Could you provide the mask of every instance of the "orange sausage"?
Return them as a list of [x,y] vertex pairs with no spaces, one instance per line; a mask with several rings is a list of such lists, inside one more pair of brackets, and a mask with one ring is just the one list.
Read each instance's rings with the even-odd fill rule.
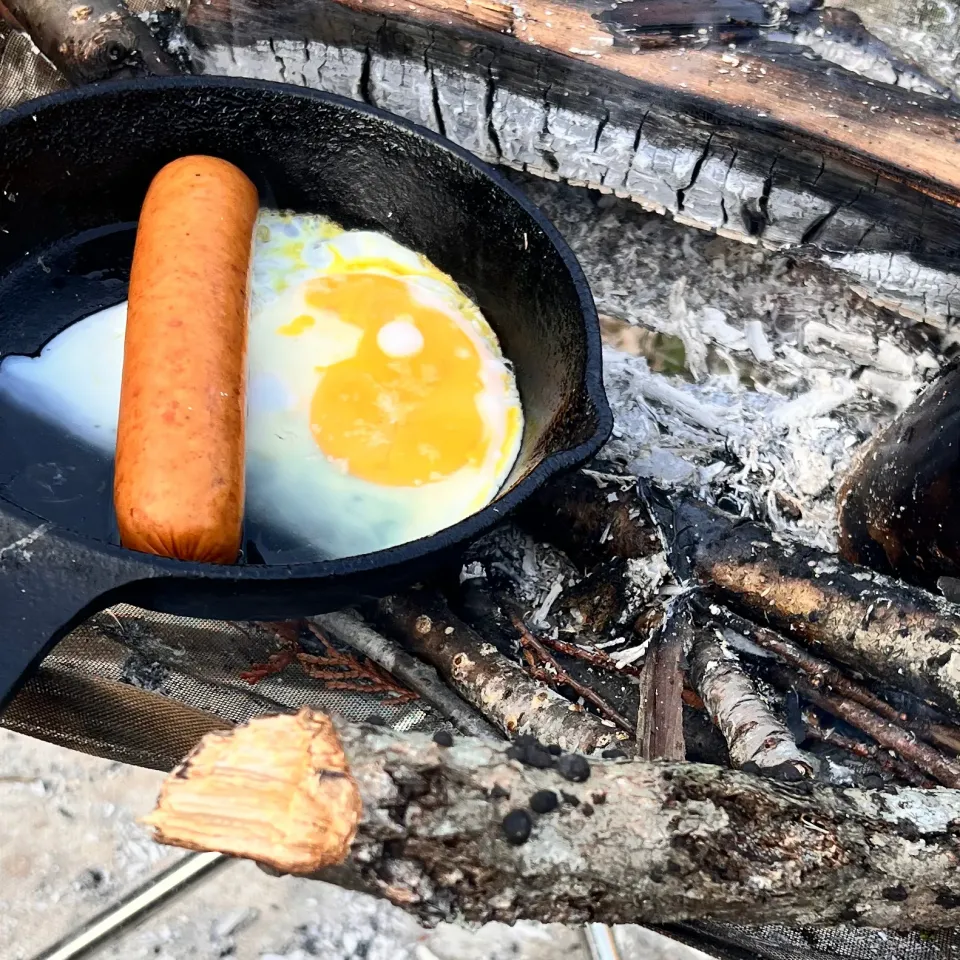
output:
[[248,294],[253,231],[258,208],[257,190],[243,172],[225,160],[191,155],[164,166],[151,183],[141,211],[130,278],[114,482],[114,501],[122,545],[131,549],[184,560],[236,563],[241,543],[244,490],[244,431]]

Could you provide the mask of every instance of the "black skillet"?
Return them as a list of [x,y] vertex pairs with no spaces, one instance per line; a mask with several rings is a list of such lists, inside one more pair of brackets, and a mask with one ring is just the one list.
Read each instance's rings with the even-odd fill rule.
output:
[[[502,494],[481,512],[428,538],[372,554],[323,562],[219,566],[167,560],[137,553],[77,532],[69,500],[45,495],[44,465],[14,451],[0,469],[0,707],[4,706],[33,666],[69,629],[98,609],[119,601],[181,615],[228,619],[281,619],[315,614],[396,589],[457,558],[458,550],[503,518],[553,475],[588,459],[606,439],[612,423],[602,386],[598,320],[586,280],[567,245],[531,203],[486,165],[429,131],[344,99],[283,85],[243,79],[178,77],[106,84],[62,92],[0,115],[0,355],[33,353],[75,320],[124,299],[136,221],[148,182],[163,164],[185,153],[208,153],[234,161],[255,180],[267,205],[329,215],[347,227],[383,230],[431,259],[473,293],[514,364],[527,422],[520,457]],[[99,483],[103,498],[111,497],[109,481]]]

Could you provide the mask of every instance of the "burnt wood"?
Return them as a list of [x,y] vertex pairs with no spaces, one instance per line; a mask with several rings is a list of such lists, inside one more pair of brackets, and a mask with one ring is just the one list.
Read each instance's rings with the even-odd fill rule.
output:
[[613,8],[587,0],[525,0],[511,5],[494,0],[294,0],[279,7],[254,0],[217,0],[191,7],[187,24],[198,70],[253,75],[331,90],[394,111],[436,130],[489,161],[635,199],[646,207],[723,235],[825,257],[852,274],[864,293],[911,316],[946,324],[954,317],[960,194],[960,108],[956,103],[857,76],[796,45],[772,41],[785,30],[756,4],[700,0],[656,5],[629,1]]

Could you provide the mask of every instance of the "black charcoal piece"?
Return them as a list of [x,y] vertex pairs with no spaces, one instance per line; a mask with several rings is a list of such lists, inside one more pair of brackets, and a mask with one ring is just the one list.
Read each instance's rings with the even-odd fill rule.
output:
[[505,837],[511,844],[518,845],[525,843],[529,838],[532,827],[532,820],[529,813],[523,809],[515,809],[505,816],[502,822],[502,827]]
[[526,759],[521,761],[528,766],[538,769],[549,769],[554,763],[554,757],[546,750],[539,746],[532,746],[527,749],[526,754]]
[[566,754],[557,759],[556,764],[557,770],[561,776],[570,781],[575,782],[584,782],[590,777],[590,770],[588,762],[584,757],[574,754]]
[[452,747],[453,743],[453,737],[450,731],[446,730],[437,730],[433,736],[433,741],[438,745],[444,747]]
[[530,809],[539,814],[544,814],[552,811],[557,808],[559,802],[556,792],[549,790],[540,790],[533,794],[530,799]]

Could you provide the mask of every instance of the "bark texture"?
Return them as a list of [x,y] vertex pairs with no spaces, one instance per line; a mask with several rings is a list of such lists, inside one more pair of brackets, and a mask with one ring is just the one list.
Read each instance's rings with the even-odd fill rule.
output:
[[113,0],[4,0],[4,4],[16,20],[25,28],[41,51],[72,83],[80,84],[113,78],[123,78],[141,74],[172,75],[182,72],[182,68],[157,42],[144,22],[131,14],[123,3]]
[[655,633],[646,651],[640,678],[640,696],[636,734],[638,754],[642,759],[681,761],[687,756],[683,719],[684,665],[687,653],[693,644],[694,635],[691,614],[685,605],[681,605],[668,616],[662,630]]
[[[754,20],[751,46],[739,48],[686,46],[677,37],[696,34],[700,24],[665,24],[674,35],[662,43],[663,31],[631,3],[605,12],[584,2],[463,3],[458,0],[427,0],[403,7],[386,0],[322,0],[290,3],[282,10],[251,0],[218,0],[190,7],[189,33],[200,72],[266,77],[325,89],[382,107],[436,130],[487,160],[542,176],[617,194],[689,224],[752,243],[801,248],[849,272],[860,292],[907,315],[942,323],[954,316],[957,282],[953,272],[960,186],[954,155],[960,114],[955,105],[847,72],[823,59],[808,59],[805,47],[763,42],[762,16]],[[690,4],[694,20],[704,11]]]
[[[455,919],[665,923],[702,919],[803,924],[859,923],[903,929],[927,929],[956,925],[960,899],[956,868],[960,845],[960,793],[906,789],[888,794],[824,788],[809,783],[792,787],[713,767],[614,761],[590,762],[587,782],[569,783],[555,769],[532,769],[507,758],[507,745],[464,738],[445,748],[423,735],[397,735],[379,727],[336,723],[349,770],[362,798],[363,815],[345,863],[318,876],[376,891],[429,923]],[[532,793],[547,788],[578,799],[535,819],[528,841],[517,846],[507,840],[501,823],[510,810],[525,807]]]
[[545,743],[556,743],[565,749],[588,753],[610,745],[616,738],[616,731],[545,685],[530,678],[521,667],[509,660],[452,613],[441,600],[424,591],[385,599],[378,604],[376,620],[384,630],[402,640],[413,653],[434,666],[459,694],[510,737],[530,733]]
[[700,695],[709,713],[724,734],[733,766],[789,782],[811,777],[812,765],[798,748],[791,733],[761,697],[733,654],[706,630],[699,630],[694,639],[690,665],[691,682]]
[[752,618],[767,621],[788,635],[819,646],[827,655],[854,669],[896,684],[956,714],[960,709],[960,610],[942,598],[849,563],[814,548],[780,544],[762,527],[751,522],[712,536],[695,551],[696,574],[710,591]]
[[637,559],[648,556],[663,549],[659,537],[636,495],[636,485],[632,478],[601,474],[591,471],[583,470],[565,476],[547,486],[524,510],[521,519],[532,534],[561,548],[582,568],[588,569],[604,561]]

